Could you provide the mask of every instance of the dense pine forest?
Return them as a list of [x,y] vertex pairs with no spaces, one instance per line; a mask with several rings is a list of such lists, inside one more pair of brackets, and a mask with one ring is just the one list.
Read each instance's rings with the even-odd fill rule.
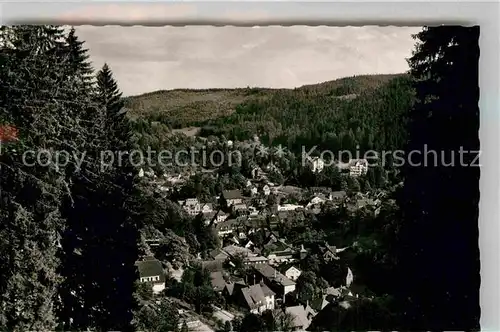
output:
[[[230,90],[204,90],[160,92],[127,98],[126,106],[130,108],[131,117],[135,119],[140,133],[149,134],[152,130],[148,124],[152,122],[157,124],[154,130],[158,130],[158,126],[166,126],[165,131],[192,126],[201,126],[200,136],[222,136],[234,140],[248,140],[257,134],[267,145],[281,145],[297,152],[301,151],[302,146],[310,147],[317,146],[319,150],[326,149],[336,152],[341,151],[392,150],[403,149],[405,141],[407,114],[413,99],[413,92],[408,75],[374,75],[346,78],[290,90],[282,89],[260,89],[254,88]],[[210,110],[206,118],[197,116],[206,109]],[[163,103],[163,109],[156,105]],[[220,103],[218,99],[223,100],[224,104]]]
[[[228,140],[243,141],[258,135],[265,144],[286,146],[291,152],[289,160],[306,145],[334,151],[398,150],[419,151],[426,145],[442,151],[479,150],[478,27],[428,27],[416,36],[416,49],[409,60],[410,70],[407,74],[357,76],[295,89],[174,90],[124,98],[112,73],[112,64],[93,69],[84,42],[78,39],[75,30],[57,26],[2,26],[0,32],[0,124],[2,128],[0,160],[0,331],[112,331],[177,331],[179,321],[173,303],[162,300],[155,304],[138,283],[137,260],[146,253],[145,237],[159,237],[158,256],[167,261],[180,261],[219,246],[217,237],[200,219],[187,216],[174,201],[195,195],[214,197],[223,189],[235,188],[249,169],[222,167],[217,183],[196,175],[181,191],[169,196],[160,194],[138,176],[139,170],[130,162],[102,164],[102,151],[130,152],[134,149],[177,149],[197,143],[196,139],[174,131],[186,127],[199,127],[199,136],[219,140],[222,147]],[[378,244],[352,260],[367,275],[378,275],[366,283],[375,297],[374,301],[359,300],[358,306],[341,317],[339,307],[323,313],[310,328],[314,330],[475,330],[479,329],[478,167],[452,166],[417,167],[405,165],[397,170],[371,171],[363,181],[348,184],[368,192],[372,186],[389,192],[392,204],[385,204],[377,216],[355,215],[356,227],[334,224],[331,220],[346,219],[344,210],[320,214],[311,225],[280,230],[300,242],[320,239],[371,241]],[[216,301],[205,274],[191,267],[180,282],[169,288],[171,295],[193,304],[201,314],[206,304]],[[301,185],[308,180],[338,190],[346,186],[337,173],[328,171],[313,179],[291,165],[284,176]],[[249,317],[232,331],[277,330],[252,323]],[[337,278],[330,269],[310,261],[305,268]],[[320,280],[310,273],[308,287],[315,288]],[[42,160],[27,152],[44,150]],[[14,134],[7,137],[5,128],[11,128]],[[53,152],[67,151],[62,157]],[[402,187],[393,187],[402,180]]]

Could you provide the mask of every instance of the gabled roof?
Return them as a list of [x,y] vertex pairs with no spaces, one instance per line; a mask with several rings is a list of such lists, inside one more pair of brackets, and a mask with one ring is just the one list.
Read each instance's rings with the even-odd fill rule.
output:
[[160,279],[163,275],[163,269],[161,264],[158,260],[154,259],[148,259],[137,263],[138,268],[140,276],[141,277],[149,277],[160,276]]
[[266,290],[263,289],[263,285],[259,284],[254,285],[246,288],[241,289],[242,293],[247,304],[249,308],[254,309],[266,304],[266,294],[273,294],[271,290],[267,288]]
[[243,198],[242,194],[241,194],[240,190],[226,190],[228,191],[223,191],[223,195],[225,199],[239,199]]
[[218,271],[210,273],[211,281],[211,283],[215,291],[222,291],[226,285],[222,272]]
[[210,252],[210,256],[214,259],[224,259],[228,258],[228,254],[222,250],[220,249],[215,249]]
[[202,208],[207,207],[211,209],[213,209],[213,204],[211,203],[205,203],[201,204],[201,206]]
[[344,191],[333,191],[331,194],[333,199],[338,198],[343,198],[348,194]]
[[289,279],[281,273],[274,269],[274,268],[267,264],[262,264],[254,267],[256,271],[257,271],[263,276],[272,282],[278,283],[279,284],[283,286],[287,286],[294,285],[296,283]]
[[327,299],[327,295],[323,295],[314,299],[313,300],[310,305],[311,305],[311,308],[319,312],[320,311],[324,309],[330,302]]
[[225,286],[227,290],[229,295],[232,296],[235,290],[243,288],[247,287],[245,286],[247,285],[243,282],[245,281],[239,281],[235,282],[227,283]]
[[291,270],[296,270],[300,272],[302,272],[301,270],[294,266],[292,266],[288,268],[285,272],[286,273]]
[[228,219],[230,220],[225,219],[227,220],[217,223],[216,228],[217,231],[221,230],[223,228],[233,228],[240,223],[235,219]]
[[293,323],[294,327],[301,327],[305,329],[310,325],[310,321],[307,316],[308,316],[308,314],[305,309],[302,305],[297,305],[299,306],[288,307],[286,308],[286,312],[290,313],[293,317]]
[[272,291],[268,286],[261,282],[260,285],[263,292],[265,296],[270,297],[276,295],[275,292]]

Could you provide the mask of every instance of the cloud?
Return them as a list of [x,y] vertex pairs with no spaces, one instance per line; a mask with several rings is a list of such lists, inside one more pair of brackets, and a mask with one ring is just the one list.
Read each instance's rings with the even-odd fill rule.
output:
[[167,4],[141,5],[123,3],[118,5],[113,4],[105,5],[90,5],[71,10],[63,13],[58,17],[61,21],[69,23],[73,21],[95,21],[121,21],[125,22],[130,21],[142,21],[168,19],[187,19],[195,17],[197,10],[196,6],[191,4],[179,4],[171,5]]
[[110,65],[122,91],[126,96],[163,89],[184,88],[227,88],[253,86],[281,88],[289,88],[336,79],[341,77],[364,74],[399,73],[408,70],[406,60],[415,45],[411,35],[421,28],[395,27],[310,27],[304,26],[282,27],[261,27],[257,29],[246,27],[223,27],[201,26],[175,27],[130,27],[110,26],[102,27],[82,26],[77,28],[77,35],[85,41],[95,68],[99,68],[106,62]]

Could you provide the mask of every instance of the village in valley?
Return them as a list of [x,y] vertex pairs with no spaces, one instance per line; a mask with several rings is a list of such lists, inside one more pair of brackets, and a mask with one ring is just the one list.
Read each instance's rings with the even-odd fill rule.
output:
[[[202,26],[198,25],[150,27],[136,25],[137,14],[130,26],[3,25],[0,29],[0,268],[0,331],[280,332],[309,331],[479,331],[484,312],[479,294],[484,250],[479,250],[480,183],[484,174],[477,163],[480,152],[478,90],[479,26],[398,27],[394,26],[335,27],[325,26]],[[151,7],[161,16],[176,11],[168,6]],[[299,4],[294,9],[301,14],[305,7]],[[87,18],[90,7],[80,7]],[[134,5],[145,19],[147,13]],[[110,20],[105,9],[103,20]]]
[[[141,285],[145,292],[152,292],[145,297],[160,304],[161,299],[175,303],[180,316],[178,326],[194,330],[217,330],[232,331],[235,324],[242,324],[251,314],[282,322],[277,330],[304,331],[310,327],[316,317],[329,316],[329,307],[350,307],[350,302],[371,297],[364,290],[363,282],[356,283],[356,266],[349,266],[355,255],[364,250],[357,237],[349,236],[352,240],[337,241],[316,233],[310,223],[323,223],[329,218],[345,219],[344,223],[354,223],[361,215],[376,218],[384,201],[393,202],[383,190],[371,190],[369,184],[359,184],[367,175],[370,167],[367,159],[354,159],[329,166],[319,157],[307,158],[303,169],[316,178],[331,168],[341,181],[342,190],[334,190],[328,186],[296,186],[286,184],[280,166],[291,154],[270,153],[266,158],[247,157],[246,148],[258,149],[261,144],[256,136],[252,142],[234,143],[230,141],[217,142],[227,150],[242,151],[245,167],[200,168],[183,172],[183,167],[160,175],[151,168],[140,168],[139,177],[159,195],[169,198],[180,215],[203,229],[210,239],[211,245],[200,245],[200,252],[193,252],[185,238],[172,234],[166,237],[157,230],[146,230],[142,235],[143,249],[142,259],[137,262]],[[189,277],[199,292],[214,292],[210,294],[196,294],[197,299],[186,300],[186,282]],[[208,181],[215,183],[215,194],[212,198],[199,186]],[[197,190],[190,190],[194,177]],[[191,191],[200,194],[188,196]],[[344,224],[343,228],[353,227]]]

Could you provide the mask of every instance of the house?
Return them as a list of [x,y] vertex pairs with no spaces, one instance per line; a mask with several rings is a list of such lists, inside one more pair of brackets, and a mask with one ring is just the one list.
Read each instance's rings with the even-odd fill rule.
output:
[[257,187],[253,186],[252,186],[250,190],[251,195],[254,196],[252,195],[257,195],[258,191]]
[[249,215],[252,216],[256,216],[260,213],[259,212],[254,206],[250,206],[248,207]]
[[183,201],[178,201],[178,202],[188,214],[194,216],[201,212],[202,208],[201,205],[197,199],[198,198],[190,198]]
[[368,161],[365,159],[351,159],[349,163],[349,172],[350,176],[356,177],[359,176],[364,175],[367,173],[368,169]]
[[295,281],[298,279],[301,274],[301,270],[293,266],[289,268],[285,271],[285,276],[290,279],[290,280]]
[[331,303],[332,296],[331,295],[323,294],[321,296],[317,297],[311,301],[311,308],[317,312],[319,312],[321,311],[327,306]]
[[271,191],[271,187],[270,189],[269,184],[268,186],[267,184],[263,186],[262,190],[265,196],[266,194],[266,196],[270,195]]
[[210,252],[210,256],[213,260],[218,261],[224,261],[229,258],[229,256],[224,250],[220,249],[215,249]]
[[208,214],[213,213],[213,205],[210,203],[206,203],[201,205],[201,209],[200,209],[203,214]]
[[139,271],[140,281],[142,283],[148,283],[152,285],[153,293],[157,294],[165,289],[165,275],[161,263],[157,260],[151,257],[149,257],[143,261],[137,262],[137,266]]
[[316,314],[312,308],[308,305],[305,307],[301,305],[297,305],[299,306],[286,307],[286,312],[290,314],[293,318],[293,331],[304,331],[308,328],[311,323],[312,319]]
[[324,168],[325,164],[323,160],[322,159],[318,157],[313,157],[315,158],[308,157],[307,160],[309,163],[309,165],[313,173],[317,173],[321,172]]
[[197,198],[189,198],[185,200],[185,205],[194,205],[199,204],[199,202]]
[[264,283],[260,283],[245,288],[241,288],[239,296],[240,303],[245,307],[252,313],[257,314],[261,314],[267,310],[274,310],[275,297],[275,293],[268,287]]
[[282,205],[278,205],[278,212],[285,211],[294,211],[303,207],[299,205],[289,204],[284,204]]
[[295,282],[289,279],[269,265],[267,264],[262,264],[258,265],[254,265],[254,270],[259,280],[264,282],[269,288],[273,289],[276,293],[285,297],[285,295],[291,292],[295,291]]
[[226,201],[228,206],[234,205],[241,204],[243,200],[243,197],[240,191],[241,190],[226,190],[228,191],[223,191],[223,196]]
[[138,175],[140,177],[144,177],[144,170],[141,168]]
[[251,256],[245,257],[243,263],[246,265],[266,264],[269,262],[268,258],[262,256],[258,256]]
[[280,264],[285,262],[289,262],[294,260],[294,251],[289,248],[288,248],[284,250],[271,252],[267,257],[269,260],[270,264]]
[[254,244],[251,240],[248,240],[244,246],[244,248],[251,249],[253,248]]
[[352,213],[356,211],[365,207],[371,207],[376,206],[376,201],[372,199],[366,198],[362,198],[358,199],[354,202],[350,202],[345,205],[347,210]]
[[225,283],[225,287],[222,293],[223,296],[227,298],[232,298],[236,296],[241,290],[242,289],[247,287],[247,286],[244,281],[237,281],[233,282]]
[[252,254],[251,250],[249,249],[238,246],[233,245],[229,245],[222,248],[222,250],[231,256],[242,255],[247,256]]
[[236,219],[232,219],[221,222],[219,222],[216,226],[216,231],[219,237],[220,236],[224,236],[233,233],[236,229],[238,224],[239,224]]
[[335,246],[331,246],[327,243],[324,243],[324,245],[320,245],[319,248],[320,252],[323,257],[324,260],[328,262],[331,261],[340,259],[337,254],[337,250]]
[[223,289],[224,290],[226,283],[224,279],[223,275],[221,271],[210,272],[211,283],[214,290],[216,292],[222,293]]
[[310,201],[308,205],[308,206],[312,206],[321,204],[325,202],[326,200],[325,198],[320,195],[315,195]]
[[219,223],[225,221],[229,216],[230,215],[222,211],[218,211],[216,214],[215,219],[215,223]]
[[246,204],[242,203],[238,204],[236,204],[233,206],[235,211],[245,212],[248,211],[248,208]]
[[331,194],[331,200],[335,201],[339,201],[344,199],[347,195],[348,194],[344,191],[333,191]]

